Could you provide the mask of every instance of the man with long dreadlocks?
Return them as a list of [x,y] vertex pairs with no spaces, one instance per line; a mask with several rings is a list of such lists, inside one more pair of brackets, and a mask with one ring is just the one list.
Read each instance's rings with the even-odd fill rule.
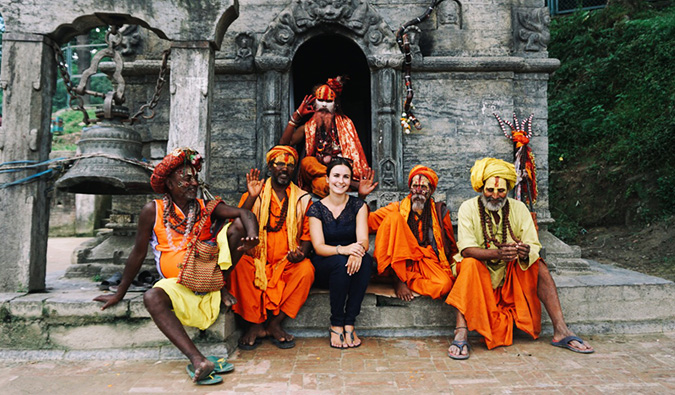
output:
[[165,157],[155,168],[151,178],[151,186],[156,193],[164,193],[164,198],[151,201],[142,208],[139,218],[135,244],[127,260],[121,282],[116,293],[97,296],[94,300],[104,302],[103,310],[121,301],[141,266],[150,243],[153,250],[158,270],[162,278],[143,297],[145,305],[155,323],[174,345],[190,359],[188,371],[196,384],[213,384],[223,381],[221,377],[212,374],[231,370],[226,368],[227,363],[213,357],[206,358],[196,347],[182,325],[193,326],[203,330],[215,323],[222,303],[229,307],[237,301],[224,289],[204,293],[194,292],[176,281],[180,271],[179,266],[183,261],[189,244],[196,240],[210,240],[216,238],[211,229],[212,222],[233,220],[222,229],[219,236],[221,270],[225,279],[245,251],[258,245],[258,223],[250,211],[226,205],[221,200],[201,227],[195,226],[206,212],[206,201],[197,198],[199,183],[198,176],[203,160],[201,155],[189,148],[177,148]]
[[457,308],[455,336],[447,355],[453,359],[469,359],[468,330],[474,330],[483,336],[488,349],[512,344],[514,320],[517,327],[536,339],[539,335],[541,327],[541,299],[551,319],[554,331],[552,345],[582,353],[592,353],[594,348],[572,333],[565,323],[555,283],[545,263],[538,255],[541,247],[532,217],[524,203],[507,197],[507,192],[513,188],[517,178],[513,164],[494,158],[486,158],[476,161],[471,170],[471,182],[473,189],[482,194],[466,201],[460,207],[458,213],[458,241],[459,253],[454,257],[453,271],[456,276],[455,283],[445,302]]
[[274,147],[267,153],[266,160],[271,177],[266,180],[259,180],[260,171],[254,168],[246,175],[248,191],[241,197],[240,207],[251,211],[258,217],[260,245],[243,256],[230,278],[230,290],[238,301],[233,310],[252,325],[239,341],[239,349],[250,350],[256,348],[264,337],[271,336],[271,340],[278,348],[287,349],[295,346],[294,337],[282,329],[281,324],[286,317],[295,318],[307,298],[314,279],[314,267],[308,258],[311,246],[308,221],[305,214],[311,203],[310,195],[290,181],[298,160],[298,154],[292,147],[279,145]]
[[409,301],[413,299],[415,293],[437,299],[448,294],[453,284],[450,262],[451,258],[457,251],[451,219],[445,203],[435,201],[432,197],[438,183],[438,176],[432,169],[419,165],[411,169],[408,180],[410,194],[400,202],[394,202],[369,214],[369,232],[376,232],[375,250],[373,255],[377,262],[378,274],[393,278],[396,296],[402,300]]
[[[301,160],[298,179],[298,183],[300,187],[317,195],[322,198],[328,195],[328,185],[326,175],[326,167],[333,157],[340,156],[353,160],[353,178],[352,189],[356,190],[360,177],[369,167],[355,127],[351,119],[342,113],[339,99],[345,79],[340,77],[328,79],[327,83],[318,87],[313,90],[313,95],[306,96],[300,106],[292,115],[280,139],[279,144],[284,145],[295,145],[305,141],[305,157]],[[303,119],[308,115],[313,115],[305,124],[301,124]]]

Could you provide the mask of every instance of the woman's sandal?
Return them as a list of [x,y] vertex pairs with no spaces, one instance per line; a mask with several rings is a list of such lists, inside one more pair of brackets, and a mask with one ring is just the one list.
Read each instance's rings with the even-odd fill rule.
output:
[[[345,345],[344,340],[344,333],[341,333],[336,331],[331,328],[329,328],[329,343],[330,347],[333,348],[339,349],[343,349],[345,348],[344,345]],[[339,335],[340,340],[342,344],[342,347],[334,346],[331,340],[330,339],[331,335],[330,334],[331,333]]]
[[[355,337],[354,336],[354,330],[350,331],[345,330],[344,332],[347,337],[351,338],[351,343],[354,344]],[[347,344],[349,348],[357,348],[363,343],[358,343],[360,344],[350,346]]]

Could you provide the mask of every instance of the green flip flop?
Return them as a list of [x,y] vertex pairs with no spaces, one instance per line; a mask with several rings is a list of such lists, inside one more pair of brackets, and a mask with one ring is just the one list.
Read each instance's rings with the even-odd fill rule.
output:
[[222,374],[232,372],[234,369],[234,365],[230,363],[224,358],[213,356],[208,356],[207,359],[215,364],[213,373],[218,374]]
[[[196,380],[195,384],[200,385],[211,385],[221,383],[223,382],[223,378],[221,376],[215,375],[213,371],[205,378],[197,381]],[[192,364],[188,364],[186,367],[186,370],[192,380],[194,380],[195,372],[194,368]]]

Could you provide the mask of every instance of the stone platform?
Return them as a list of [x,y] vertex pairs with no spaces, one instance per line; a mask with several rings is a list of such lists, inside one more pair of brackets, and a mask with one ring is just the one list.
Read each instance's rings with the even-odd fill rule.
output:
[[[101,304],[91,300],[102,292],[97,289],[97,284],[89,280],[65,278],[62,271],[48,276],[48,290],[44,293],[0,293],[0,356],[13,359],[30,359],[35,355],[74,359],[93,359],[124,355],[131,359],[182,358],[181,354],[164,337],[154,325],[143,305],[141,292],[130,292],[120,304],[104,311],[100,311]],[[672,302],[675,284],[666,280],[590,261],[590,270],[581,274],[554,274],[566,319],[571,328],[580,335],[599,334],[661,333],[675,331],[675,306]],[[365,299],[357,324],[360,333],[367,336],[406,337],[448,335],[455,323],[451,307],[427,297],[419,297],[408,303],[389,296],[394,292],[382,284],[371,287]],[[286,326],[289,331],[301,337],[326,336],[329,319],[329,304],[327,291],[314,290],[296,320],[288,320]],[[213,326],[203,333],[190,327],[189,332],[202,349],[210,354],[227,355],[233,352],[239,333],[232,313],[223,314]],[[548,316],[543,316],[543,334],[551,334],[552,330]],[[38,354],[31,350],[41,350]]]

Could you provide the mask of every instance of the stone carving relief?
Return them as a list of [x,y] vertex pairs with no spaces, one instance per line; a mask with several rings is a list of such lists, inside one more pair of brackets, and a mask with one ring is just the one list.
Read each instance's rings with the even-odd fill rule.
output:
[[281,12],[271,24],[262,37],[255,60],[262,65],[279,65],[277,61],[271,60],[278,57],[290,57],[298,36],[315,27],[330,25],[338,25],[346,29],[351,33],[362,48],[369,48],[368,61],[382,65],[391,66],[402,61],[392,30],[383,19],[369,4],[366,0],[293,0],[289,6]]
[[142,35],[140,26],[136,25],[124,25],[119,30],[122,36],[121,49],[121,54],[125,56],[130,56],[138,54],[138,52],[142,44]]
[[380,167],[381,171],[381,175],[380,179],[382,184],[383,189],[395,189],[397,185],[396,184],[396,164],[390,159],[382,161]]
[[519,47],[518,49],[530,52],[537,52],[545,50],[550,40],[550,34],[549,29],[550,21],[550,15],[547,7],[534,9],[514,10],[516,16],[515,20],[514,29]]
[[253,50],[255,43],[255,38],[252,33],[248,32],[244,32],[238,34],[235,38],[235,61],[247,61],[253,59]]
[[443,0],[436,8],[437,18],[439,27],[449,27],[453,29],[461,29],[462,22],[461,7],[460,2],[453,0]]

